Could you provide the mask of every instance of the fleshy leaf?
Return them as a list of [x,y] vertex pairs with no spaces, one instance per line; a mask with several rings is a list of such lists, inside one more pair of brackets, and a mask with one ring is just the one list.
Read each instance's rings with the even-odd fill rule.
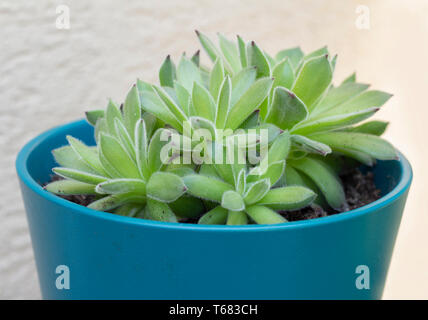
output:
[[165,203],[157,201],[152,199],[148,199],[147,202],[147,206],[146,208],[148,217],[152,219],[157,221],[172,222],[177,222],[177,219],[175,215],[168,205]]
[[296,70],[300,62],[304,55],[304,54],[300,48],[301,47],[295,47],[278,52],[275,58],[277,61],[281,61],[285,58],[289,58],[291,64],[295,70]]
[[231,81],[229,76],[226,76],[223,81],[220,88],[217,106],[216,127],[220,129],[223,129],[225,125],[228,115],[230,108],[231,101],[232,87]]
[[95,126],[98,119],[103,118],[105,114],[105,111],[103,110],[93,110],[85,112],[86,119],[91,125]]
[[310,112],[313,108],[315,103],[328,87],[332,79],[332,72],[330,63],[327,56],[321,56],[307,60],[303,65],[298,75],[292,88],[292,90],[305,104]]
[[269,78],[264,78],[258,80],[248,89],[231,109],[227,120],[225,127],[234,130],[257,109],[267,96],[272,85],[273,80]]
[[215,121],[216,111],[216,105],[210,93],[202,86],[196,82],[194,82],[192,93],[192,102],[197,116],[205,118],[212,121]]
[[246,193],[244,196],[244,200],[247,205],[250,205],[256,203],[264,197],[269,190],[271,185],[269,179],[263,179],[250,184]]
[[377,136],[373,135],[355,132],[330,132],[326,133],[323,133],[312,135],[311,138],[329,145],[334,150],[337,148],[343,148],[357,151],[365,153],[376,159],[383,160],[390,160],[397,159],[397,154],[395,148],[388,142]]
[[231,190],[230,190],[223,193],[221,203],[222,207],[226,208],[227,210],[234,211],[241,211],[245,209],[245,204],[241,196],[238,192]]
[[130,192],[139,194],[143,198],[145,198],[146,190],[146,185],[144,181],[140,179],[112,179],[101,183],[96,186],[96,192],[103,194],[115,194],[128,193]]
[[254,41],[253,41],[247,46],[247,50],[248,64],[251,66],[253,66],[257,67],[257,78],[265,77],[269,77],[271,76],[271,72],[269,63],[265,55],[261,49],[256,45]]
[[305,174],[312,179],[319,188],[325,197],[329,205],[333,208],[337,210],[341,210],[345,204],[346,200],[344,191],[341,182],[337,176],[326,164],[319,160],[313,159],[309,157],[305,157],[305,158],[292,162],[292,166]]
[[97,175],[81,171],[74,169],[59,167],[57,167],[52,169],[54,173],[62,177],[71,179],[85,183],[91,184],[95,185],[101,182],[103,182],[107,180],[107,178],[102,176]]
[[287,222],[287,220],[279,214],[273,210],[265,206],[253,205],[255,206],[248,207],[246,210],[247,214],[258,224],[275,224]]
[[320,154],[324,156],[332,152],[331,148],[327,145],[317,141],[312,140],[307,137],[299,135],[292,135],[291,138],[294,144],[298,146],[301,149],[308,152]]
[[237,38],[239,54],[240,59],[242,68],[246,68],[248,63],[247,56],[246,48],[246,44],[244,40],[238,34]]
[[140,120],[141,116],[141,104],[138,91],[135,85],[133,85],[126,98],[123,107],[123,118],[126,129],[127,128],[129,135],[133,136],[135,128],[136,123]]
[[61,195],[78,195],[87,194],[87,195],[91,194],[96,195],[95,189],[95,185],[72,180],[60,180],[58,181],[52,182],[45,186],[44,189],[50,192]]
[[194,174],[183,177],[184,183],[188,189],[188,193],[196,197],[221,203],[222,197],[224,192],[231,190],[233,190],[233,187],[227,183],[217,179],[208,177],[202,175],[198,175]]
[[227,225],[245,225],[248,223],[248,219],[246,213],[242,211],[228,211],[227,221]]
[[272,123],[282,129],[291,129],[295,125],[302,121],[307,117],[308,113],[307,109],[304,103],[293,93],[287,89],[282,87],[278,87],[274,89],[273,100],[267,115],[264,122]]
[[174,87],[174,82],[176,74],[176,69],[174,64],[170,57],[170,55],[168,55],[164,61],[159,71],[159,78],[160,84],[161,86]]
[[224,57],[227,61],[233,72],[234,73],[238,72],[241,66],[241,64],[239,56],[238,49],[235,43],[231,41],[226,38],[220,33],[218,34],[219,40],[219,44]]
[[185,88],[190,92],[192,89],[194,81],[195,82],[200,83],[198,84],[202,83],[201,73],[199,71],[198,67],[186,57],[182,56],[179,63],[177,70],[177,81]]
[[84,143],[77,139],[72,137],[73,136],[66,136],[67,139],[72,148],[81,158],[84,161],[91,167],[99,174],[101,175],[105,175],[106,173],[102,165],[101,164],[97,154],[96,150],[85,145]]
[[135,163],[122,146],[116,138],[103,134],[102,133],[100,140],[100,148],[103,154],[115,170],[121,174],[125,178],[139,178],[140,176],[139,171]]
[[219,95],[220,89],[224,80],[224,69],[222,61],[222,59],[217,59],[217,60],[214,65],[210,74],[209,86],[209,90],[213,98],[217,101]]
[[201,217],[198,222],[198,224],[213,224],[217,225],[218,224],[220,225],[225,224],[228,216],[228,211],[222,207],[218,206],[213,209],[209,211],[202,216]]
[[52,152],[54,156],[55,160],[59,165],[63,167],[70,168],[86,172],[96,174],[97,172],[91,167],[73,150],[71,146],[65,146],[53,150]]
[[370,134],[378,136],[381,136],[385,131],[389,123],[388,122],[378,121],[370,121],[355,127],[349,129],[350,131],[355,132]]
[[184,184],[182,179],[178,176],[172,173],[164,172],[154,172],[147,183],[146,191],[149,198],[157,200],[163,202],[171,202],[177,200],[181,196],[182,196],[187,189]]
[[280,210],[296,210],[304,207],[308,205],[315,199],[316,195],[313,191],[307,188],[299,186],[286,186],[288,187],[275,188],[270,190],[258,203],[258,205],[265,205],[273,209]]
[[274,79],[273,88],[279,87],[284,87],[289,89],[293,85],[294,79],[294,73],[293,69],[291,65],[290,59],[285,59],[281,61],[274,67],[272,74],[272,75]]

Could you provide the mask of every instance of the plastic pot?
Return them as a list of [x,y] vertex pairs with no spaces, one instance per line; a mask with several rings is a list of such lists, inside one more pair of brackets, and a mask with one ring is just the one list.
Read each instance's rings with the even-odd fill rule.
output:
[[412,176],[411,167],[403,155],[398,161],[379,161],[374,168],[376,186],[382,190],[382,198],[364,207],[344,213],[318,219],[266,226],[260,225],[236,226],[208,226],[158,222],[120,216],[92,210],[60,198],[42,189],[41,184],[49,181],[55,164],[51,150],[66,144],[66,135],[71,135],[93,145],[93,128],[82,120],[47,131],[29,142],[19,153],[16,164],[29,225],[42,295],[46,299],[377,299],[381,298],[389,264]]

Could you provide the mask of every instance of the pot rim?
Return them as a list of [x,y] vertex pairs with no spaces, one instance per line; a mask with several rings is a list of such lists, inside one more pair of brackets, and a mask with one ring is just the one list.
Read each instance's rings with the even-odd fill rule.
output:
[[234,232],[241,231],[250,232],[271,231],[281,229],[296,229],[320,226],[326,224],[337,223],[362,216],[379,209],[387,206],[401,196],[410,186],[413,174],[410,164],[403,154],[399,153],[399,159],[390,161],[399,161],[401,172],[401,176],[400,180],[394,188],[388,193],[379,199],[367,205],[356,209],[325,217],[307,220],[303,220],[272,225],[254,225],[236,226],[214,225],[203,225],[183,223],[162,222],[117,215],[111,213],[95,210],[69,201],[55,195],[43,189],[41,185],[34,180],[30,174],[27,167],[27,162],[30,155],[46,138],[56,135],[65,135],[65,131],[82,125],[86,121],[82,119],[55,127],[46,131],[29,141],[19,152],[16,161],[16,170],[21,181],[29,188],[37,194],[48,201],[74,211],[78,214],[91,216],[98,219],[111,221],[117,223],[136,225],[148,227],[180,230],[210,232]]

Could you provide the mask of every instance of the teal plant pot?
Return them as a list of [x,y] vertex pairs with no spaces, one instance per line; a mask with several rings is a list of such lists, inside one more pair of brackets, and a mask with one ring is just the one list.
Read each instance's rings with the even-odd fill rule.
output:
[[39,185],[50,180],[51,170],[55,165],[51,150],[66,144],[66,135],[71,135],[93,145],[93,128],[82,120],[47,131],[29,142],[18,155],[16,164],[29,225],[42,295],[45,299],[377,299],[381,298],[396,237],[412,178],[411,167],[403,155],[398,161],[379,161],[374,168],[376,186],[382,190],[382,198],[364,207],[341,214],[312,220],[292,222],[278,225],[214,226],[159,222],[125,217],[92,210],[65,200],[46,191]]

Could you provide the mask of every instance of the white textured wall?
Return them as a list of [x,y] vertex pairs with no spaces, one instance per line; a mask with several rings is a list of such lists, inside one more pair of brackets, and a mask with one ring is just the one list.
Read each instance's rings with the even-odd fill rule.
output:
[[[331,51],[339,53],[337,80],[358,69],[359,80],[372,83],[377,88],[394,93],[395,97],[377,117],[394,121],[386,136],[410,158],[415,170],[415,179],[404,218],[384,298],[428,298],[428,252],[425,246],[428,239],[426,229],[428,220],[423,193],[428,176],[424,161],[427,157],[427,151],[417,144],[426,136],[426,101],[428,42],[427,2],[422,0],[404,1],[394,0],[362,1],[321,0],[271,1],[181,0],[143,1],[82,0],[66,1],[40,0],[36,1],[0,0],[0,204],[0,298],[40,298],[28,230],[14,169],[14,159],[19,148],[33,136],[53,126],[82,117],[83,111],[93,106],[104,107],[108,96],[120,101],[136,77],[151,81],[156,79],[157,68],[167,53],[177,57],[184,51],[192,52],[199,46],[192,30],[199,29],[213,36],[218,30],[232,36],[238,33],[248,39],[254,39],[269,51],[274,52],[280,48],[300,44],[306,51],[328,44]],[[56,8],[60,4],[69,5],[71,13],[71,30],[59,30],[55,28]],[[370,30],[359,30],[355,27],[356,9],[359,4],[368,5],[371,16]]]

